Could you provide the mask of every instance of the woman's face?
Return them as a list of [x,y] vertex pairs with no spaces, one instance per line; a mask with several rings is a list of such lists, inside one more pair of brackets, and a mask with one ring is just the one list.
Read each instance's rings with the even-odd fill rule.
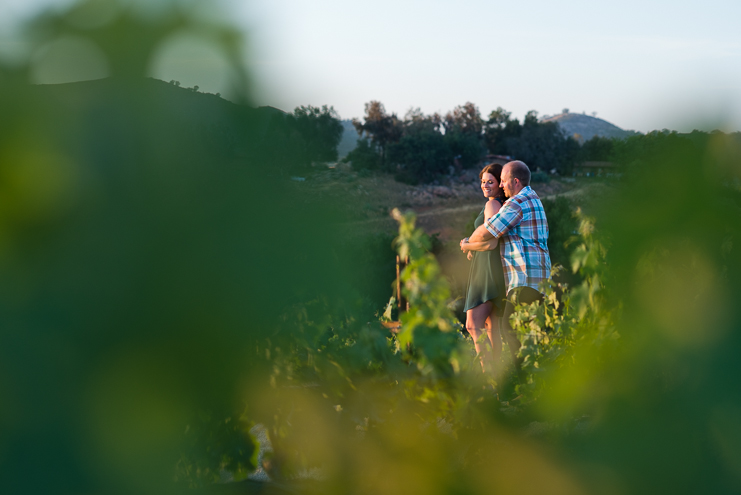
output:
[[484,173],[481,178],[481,188],[484,196],[488,198],[495,197],[499,188],[499,184],[496,178],[493,174],[489,173]]

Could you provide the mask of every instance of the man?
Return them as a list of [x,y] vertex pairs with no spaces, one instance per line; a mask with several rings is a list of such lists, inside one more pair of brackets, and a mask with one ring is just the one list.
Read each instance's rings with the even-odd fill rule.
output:
[[465,252],[475,245],[490,244],[495,239],[502,243],[501,253],[507,291],[507,300],[502,318],[502,325],[504,336],[514,357],[521,345],[509,322],[509,318],[513,314],[515,305],[521,303],[530,303],[542,299],[543,295],[539,291],[539,284],[550,277],[551,262],[547,245],[548,233],[548,225],[543,206],[538,196],[530,187],[530,169],[521,161],[512,161],[504,165],[501,176],[501,185],[508,199],[498,213],[474,231],[467,241],[461,241],[461,249]]

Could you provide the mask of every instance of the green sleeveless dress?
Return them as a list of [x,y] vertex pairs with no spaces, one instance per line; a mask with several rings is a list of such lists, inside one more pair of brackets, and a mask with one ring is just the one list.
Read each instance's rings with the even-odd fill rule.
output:
[[[481,252],[473,252],[470,268],[465,301],[464,311],[471,309],[487,301],[491,301],[497,309],[498,314],[502,313],[504,306],[505,286],[503,269],[499,244],[494,250]],[[473,224],[476,229],[485,222],[485,209],[483,209]]]

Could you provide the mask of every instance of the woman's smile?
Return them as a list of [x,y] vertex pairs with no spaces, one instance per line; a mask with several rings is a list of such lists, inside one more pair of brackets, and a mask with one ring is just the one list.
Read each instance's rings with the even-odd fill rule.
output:
[[489,173],[484,173],[481,178],[481,188],[484,196],[488,198],[496,196],[497,191],[499,187],[499,183],[494,175]]

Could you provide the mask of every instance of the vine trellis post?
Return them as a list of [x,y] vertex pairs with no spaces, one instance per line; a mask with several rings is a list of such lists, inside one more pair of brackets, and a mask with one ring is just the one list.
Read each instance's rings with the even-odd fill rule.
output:
[[409,257],[407,256],[402,259],[397,253],[396,260],[396,296],[399,318],[402,311],[409,311],[409,302],[404,298],[402,294],[401,273],[406,266],[409,262]]

